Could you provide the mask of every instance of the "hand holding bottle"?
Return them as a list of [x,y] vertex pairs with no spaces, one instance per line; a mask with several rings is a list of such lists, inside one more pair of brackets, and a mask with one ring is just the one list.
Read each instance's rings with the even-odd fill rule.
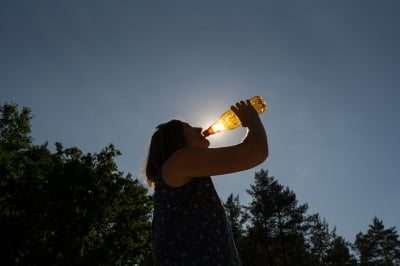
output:
[[248,127],[253,121],[258,120],[259,122],[259,117],[257,112],[250,102],[250,100],[245,100],[247,101],[241,101],[237,103],[233,106],[231,106],[231,109],[240,120],[241,123],[243,127]]

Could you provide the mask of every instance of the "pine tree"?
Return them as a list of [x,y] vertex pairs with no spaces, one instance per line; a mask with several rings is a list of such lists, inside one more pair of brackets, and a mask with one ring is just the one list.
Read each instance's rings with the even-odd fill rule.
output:
[[366,234],[364,234],[361,232],[357,234],[354,246],[359,255],[360,265],[387,265],[389,266],[400,265],[400,244],[399,237],[395,228],[393,227],[386,229],[385,228],[382,220],[380,220],[376,217],[374,217],[373,222],[370,226]]
[[229,220],[234,238],[236,244],[237,246],[240,242],[242,238],[244,233],[244,229],[243,227],[247,219],[247,215],[243,209],[243,206],[240,204],[239,195],[233,196],[233,194],[230,194],[225,204],[224,204],[226,211],[228,220]]
[[268,171],[261,170],[255,174],[255,184],[250,186],[250,189],[246,191],[252,196],[252,200],[247,208],[250,218],[250,222],[244,242],[244,249],[240,250],[242,259],[245,265],[307,265],[309,261],[304,235],[305,229],[305,214],[308,208],[306,204],[299,205],[297,201],[295,193],[279,184],[274,178],[268,176]]
[[325,219],[321,219],[320,214],[315,214],[308,217],[307,222],[308,231],[307,234],[308,246],[308,250],[311,256],[312,265],[334,265],[339,266],[344,265],[357,265],[354,256],[350,252],[350,244],[341,237],[336,235],[336,228],[330,229],[328,223]]

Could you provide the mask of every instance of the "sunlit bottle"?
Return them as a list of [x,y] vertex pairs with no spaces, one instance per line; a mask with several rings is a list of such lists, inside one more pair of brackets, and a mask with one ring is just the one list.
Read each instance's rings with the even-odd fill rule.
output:
[[[220,118],[216,121],[206,130],[202,132],[203,136],[207,136],[220,132],[224,130],[230,130],[235,128],[241,125],[241,121],[240,120],[232,110],[228,110],[220,116]],[[250,99],[251,104],[259,114],[260,114],[267,110],[267,102],[263,101],[261,96],[255,96]]]

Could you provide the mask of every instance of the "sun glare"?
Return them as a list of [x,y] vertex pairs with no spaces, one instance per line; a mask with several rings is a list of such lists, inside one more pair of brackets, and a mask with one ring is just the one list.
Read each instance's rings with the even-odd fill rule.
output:
[[225,128],[222,122],[217,122],[217,123],[212,125],[212,130],[216,133],[217,133],[225,129]]

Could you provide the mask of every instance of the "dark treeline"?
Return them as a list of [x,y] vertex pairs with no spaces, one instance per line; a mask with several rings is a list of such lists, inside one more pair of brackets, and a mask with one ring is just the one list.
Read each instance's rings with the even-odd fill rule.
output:
[[342,237],[336,234],[336,227],[331,228],[326,220],[321,218],[319,214],[307,214],[308,204],[299,204],[293,191],[283,186],[273,177],[268,176],[268,171],[261,170],[255,174],[254,184],[246,191],[251,195],[252,201],[246,206],[241,206],[238,196],[230,195],[225,204],[228,216],[231,223],[238,250],[244,265],[349,265],[400,265],[400,241],[395,227],[385,228],[382,221],[375,217],[366,233],[357,233],[355,243],[349,243]]
[[[0,265],[152,265],[151,254],[151,228],[152,198],[147,189],[129,175],[120,172],[114,158],[120,154],[112,144],[95,154],[85,154],[77,147],[65,148],[57,142],[53,153],[46,144],[34,145],[30,133],[30,109],[25,107],[20,110],[17,105],[6,103],[0,106],[0,242]],[[370,226],[356,235],[355,243],[350,243],[336,233],[335,227],[331,228],[327,221],[318,214],[309,214],[307,204],[298,203],[295,193],[281,184],[264,169],[255,173],[254,182],[247,191],[251,197],[251,202],[245,206],[240,203],[239,196],[229,195],[225,205],[243,265],[400,265],[400,241],[395,227],[386,228],[380,218],[374,217]]]

